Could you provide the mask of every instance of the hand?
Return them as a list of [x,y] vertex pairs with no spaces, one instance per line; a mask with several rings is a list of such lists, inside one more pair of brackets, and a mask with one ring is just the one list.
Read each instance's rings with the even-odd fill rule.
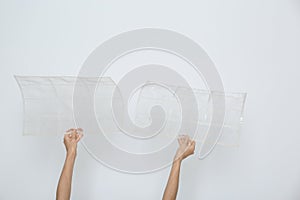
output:
[[75,153],[76,155],[77,145],[77,144],[83,136],[83,130],[81,128],[75,129],[73,128],[66,131],[64,138],[64,144],[66,148],[68,154],[69,153]]
[[188,157],[189,156],[193,154],[194,154],[195,146],[195,141],[191,140],[188,135],[180,135],[178,138],[179,147],[178,148],[175,157],[174,161],[178,160],[181,161]]

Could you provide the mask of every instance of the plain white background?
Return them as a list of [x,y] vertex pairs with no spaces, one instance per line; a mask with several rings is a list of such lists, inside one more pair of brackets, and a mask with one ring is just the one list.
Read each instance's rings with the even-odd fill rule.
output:
[[[62,137],[22,137],[22,96],[12,75],[76,75],[81,65],[92,50],[104,41],[121,32],[144,27],[166,28],[185,34],[200,44],[214,61],[227,91],[247,91],[248,95],[245,113],[245,120],[239,148],[230,148],[218,147],[207,159],[200,161],[192,158],[183,163],[182,174],[178,199],[191,200],[263,200],[267,199],[278,200],[293,200],[300,199],[300,133],[299,129],[300,101],[299,89],[300,81],[300,0],[256,0],[242,1],[238,0],[160,1],[156,0],[148,1],[141,0],[121,1],[112,0],[98,1],[41,1],[33,0],[25,1],[17,0],[6,1],[0,0],[0,40],[1,98],[0,181],[0,200],[35,199],[54,199],[56,186],[64,159],[65,152],[62,143]],[[113,171],[101,165],[91,158],[79,144],[78,155],[74,174],[72,199],[107,199],[111,200],[130,199],[142,199],[149,200],[160,199],[169,173],[169,168],[153,174],[141,175],[129,175]]]

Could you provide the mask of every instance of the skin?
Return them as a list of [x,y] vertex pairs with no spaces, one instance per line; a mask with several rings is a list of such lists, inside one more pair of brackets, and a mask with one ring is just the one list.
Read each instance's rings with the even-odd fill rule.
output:
[[[83,136],[82,129],[69,129],[66,133],[64,137],[64,144],[66,148],[66,157],[64,165],[61,174],[58,184],[56,194],[56,200],[70,200],[72,179],[73,172],[77,151],[77,145],[80,140]],[[177,192],[178,192],[179,180],[181,164],[183,160],[193,154],[195,149],[195,141],[193,141],[186,135],[181,135],[178,139],[179,146],[176,152],[167,184],[163,196],[163,200],[176,200]]]
[[187,135],[183,135],[178,138],[179,147],[176,153],[174,160],[169,177],[163,196],[163,200],[176,200],[177,192],[178,192],[179,180],[181,164],[184,159],[193,154],[194,154],[195,146],[195,141],[192,141]]
[[66,158],[58,184],[56,194],[56,200],[68,200],[70,199],[71,191],[72,178],[74,165],[77,152],[77,143],[79,142],[83,135],[82,133],[82,129],[69,129],[66,133],[64,137],[64,144],[66,148]]

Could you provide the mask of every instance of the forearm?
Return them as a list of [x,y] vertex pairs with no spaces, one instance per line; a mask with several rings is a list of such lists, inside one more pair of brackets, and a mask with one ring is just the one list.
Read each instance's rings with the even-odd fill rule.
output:
[[74,151],[67,153],[66,158],[62,171],[59,181],[56,194],[56,199],[59,200],[68,200],[70,199],[71,189],[72,177],[75,160],[76,156],[76,152]]
[[182,160],[178,159],[174,161],[172,166],[168,181],[165,191],[164,190],[163,200],[175,200],[177,195],[179,183],[180,169],[181,165],[181,161]]

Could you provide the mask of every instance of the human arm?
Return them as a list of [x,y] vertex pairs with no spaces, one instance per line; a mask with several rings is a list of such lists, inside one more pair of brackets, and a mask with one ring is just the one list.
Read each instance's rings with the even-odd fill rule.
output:
[[172,166],[168,181],[163,196],[163,200],[176,200],[177,192],[178,192],[179,182],[181,164],[183,160],[194,153],[195,147],[195,141],[193,141],[186,135],[182,136],[181,135],[178,139],[179,147],[176,153]]
[[61,174],[58,184],[56,194],[56,200],[70,200],[73,170],[77,152],[77,143],[79,142],[83,135],[82,134],[82,129],[71,129],[66,132],[66,133],[64,137],[64,142],[66,149],[66,156],[64,165]]

